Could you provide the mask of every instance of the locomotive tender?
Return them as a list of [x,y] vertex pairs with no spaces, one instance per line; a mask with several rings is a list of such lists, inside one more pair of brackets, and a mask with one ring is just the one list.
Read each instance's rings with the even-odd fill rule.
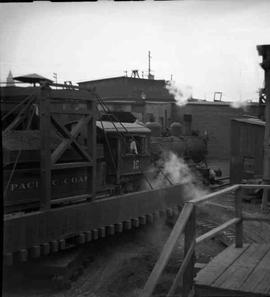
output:
[[[155,217],[165,212],[171,213],[176,212],[183,202],[183,184],[163,188],[144,191],[138,191],[144,171],[150,163],[149,141],[150,130],[138,124],[116,123],[96,120],[97,96],[89,90],[82,90],[75,86],[55,84],[40,80],[40,87],[3,87],[0,91],[1,98],[4,187],[3,197],[4,203],[4,263],[9,265],[52,253],[79,244],[100,238],[153,221]],[[135,139],[138,147],[138,154],[131,154],[128,150],[130,139]]]

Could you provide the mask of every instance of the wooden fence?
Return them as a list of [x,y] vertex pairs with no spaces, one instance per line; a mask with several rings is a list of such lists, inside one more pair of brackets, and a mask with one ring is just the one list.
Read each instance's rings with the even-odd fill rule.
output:
[[[241,189],[265,189],[270,190],[270,185],[260,185],[240,184],[238,185],[234,185],[221,190],[190,201],[186,202],[177,220],[167,241],[164,246],[159,258],[154,267],[144,287],[140,297],[150,297],[152,294],[164,270],[180,236],[184,235],[185,239],[184,244],[184,258],[180,267],[167,294],[167,297],[174,296],[177,288],[182,285],[182,296],[185,297],[194,295],[194,286],[193,282],[195,258],[195,245],[215,236],[217,234],[232,225],[235,225],[235,246],[240,248],[243,244],[243,220],[249,220],[270,221],[270,218],[255,216],[244,216],[242,212],[242,202]],[[196,238],[196,206],[209,200],[233,191],[235,191],[235,217],[227,221],[221,225]]]

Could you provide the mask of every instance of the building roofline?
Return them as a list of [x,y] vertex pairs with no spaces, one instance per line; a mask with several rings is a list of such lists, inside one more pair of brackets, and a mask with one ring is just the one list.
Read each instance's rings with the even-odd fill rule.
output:
[[119,76],[115,77],[105,78],[92,80],[84,81],[77,82],[77,84],[87,83],[92,82],[90,83],[95,82],[97,82],[109,80],[125,79],[130,80],[139,80],[155,82],[161,82],[161,81],[165,83],[166,80],[162,79],[161,80],[155,79],[151,80],[153,79],[143,78],[138,78],[123,76]]
[[234,121],[248,124],[260,126],[265,126],[266,122],[254,117],[244,117],[240,118],[235,118],[231,120]]
[[[232,101],[188,101],[187,104],[192,105],[204,105],[221,106],[229,106],[233,103],[235,102]],[[247,106],[254,105],[254,106],[259,104],[259,102],[249,102],[248,101]]]

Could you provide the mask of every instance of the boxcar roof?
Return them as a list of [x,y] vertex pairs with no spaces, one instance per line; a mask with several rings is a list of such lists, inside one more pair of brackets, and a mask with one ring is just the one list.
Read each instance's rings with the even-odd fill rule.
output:
[[103,129],[107,132],[112,132],[112,133],[116,132],[120,132],[139,133],[149,133],[152,131],[151,130],[144,126],[140,124],[136,123],[124,123],[105,121],[96,121],[96,126],[101,129]]
[[254,125],[265,126],[265,121],[263,121],[257,118],[237,118],[232,120],[234,120],[234,121],[250,124]]

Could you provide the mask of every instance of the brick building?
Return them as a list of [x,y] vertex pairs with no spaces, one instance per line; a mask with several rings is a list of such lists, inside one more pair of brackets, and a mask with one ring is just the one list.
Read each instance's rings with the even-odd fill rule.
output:
[[230,155],[230,139],[231,119],[238,118],[244,116],[252,116],[257,117],[259,113],[259,104],[255,103],[251,103],[244,109],[240,108],[236,109],[231,107],[229,102],[224,102],[198,101],[196,102],[190,102],[186,105],[182,107],[177,106],[174,111],[173,118],[184,124],[184,127],[191,127],[192,130],[202,133],[207,132],[209,138],[208,147],[208,157],[214,159],[229,159]]
[[166,81],[164,80],[145,79],[132,77],[120,76],[122,77],[118,77],[80,82],[79,85],[85,88],[95,88],[96,91],[102,98],[111,111],[125,111],[130,112],[138,119],[143,122],[154,121],[159,122],[164,129],[168,127],[172,121],[173,107],[175,105],[175,101],[172,95],[170,95],[166,88]]

